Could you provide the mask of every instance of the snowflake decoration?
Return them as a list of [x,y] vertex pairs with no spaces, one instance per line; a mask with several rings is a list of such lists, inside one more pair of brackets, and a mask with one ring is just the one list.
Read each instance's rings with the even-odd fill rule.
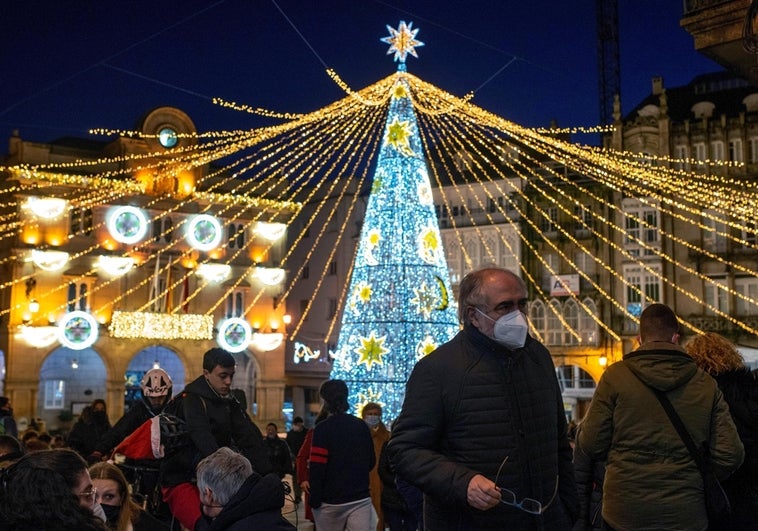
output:
[[427,181],[428,179],[426,172],[420,169],[418,172],[422,180],[419,183],[417,187],[417,193],[420,204],[425,205],[433,205],[433,197],[431,188]]
[[373,330],[368,337],[360,337],[361,346],[353,350],[359,355],[358,363],[364,363],[370,370],[374,364],[383,365],[383,356],[391,351],[384,346],[387,336],[376,337]]
[[396,116],[391,124],[389,124],[388,128],[386,144],[391,146],[401,153],[408,156],[413,155],[413,151],[410,146],[411,126],[409,121],[400,121],[397,116]]
[[428,286],[426,282],[423,282],[419,288],[412,288],[416,296],[409,301],[416,305],[418,313],[423,314],[426,319],[429,319],[433,310],[440,304],[440,298],[432,287]]
[[416,40],[416,36],[419,30],[418,28],[412,29],[412,22],[406,25],[405,21],[400,21],[398,28],[396,29],[388,25],[386,27],[390,35],[381,39],[381,41],[390,45],[386,55],[394,54],[394,61],[405,62],[407,54],[411,55],[418,58],[415,48],[424,46],[423,42]]

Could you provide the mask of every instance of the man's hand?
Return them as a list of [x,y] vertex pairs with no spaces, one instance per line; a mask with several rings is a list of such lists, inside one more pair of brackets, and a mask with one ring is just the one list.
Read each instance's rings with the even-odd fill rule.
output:
[[500,502],[501,496],[499,491],[494,483],[480,474],[477,474],[470,480],[467,491],[467,500],[469,505],[474,508],[482,510],[490,509],[494,507]]

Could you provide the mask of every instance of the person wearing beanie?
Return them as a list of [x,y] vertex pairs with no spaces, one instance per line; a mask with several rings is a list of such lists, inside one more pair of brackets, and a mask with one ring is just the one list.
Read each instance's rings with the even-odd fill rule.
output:
[[348,388],[343,380],[328,380],[322,384],[319,392],[328,417],[314,428],[310,459],[310,490],[308,503],[312,509],[317,529],[339,530],[354,529],[375,529],[377,525],[377,516],[371,500],[369,486],[369,474],[376,464],[376,459],[370,430],[365,422],[348,413]]

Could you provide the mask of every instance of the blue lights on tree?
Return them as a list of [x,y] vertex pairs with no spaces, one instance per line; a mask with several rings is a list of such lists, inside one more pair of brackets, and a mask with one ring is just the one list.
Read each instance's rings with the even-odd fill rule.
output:
[[392,89],[388,115],[343,312],[340,331],[331,378],[346,380],[350,391],[349,401],[357,415],[366,402],[372,401],[383,405],[385,421],[396,418],[400,412],[407,380],[416,361],[454,336],[459,329],[456,306],[452,292],[434,205],[431,186],[408,84],[403,75],[405,64],[401,62],[396,82]]

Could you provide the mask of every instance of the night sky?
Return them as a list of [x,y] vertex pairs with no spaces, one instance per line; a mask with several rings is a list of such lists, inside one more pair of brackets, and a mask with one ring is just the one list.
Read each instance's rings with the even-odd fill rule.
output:
[[[553,118],[561,126],[594,126],[599,120],[595,1],[511,0],[222,0],[148,0],[54,2],[32,1],[4,2],[0,24],[2,63],[0,82],[0,153],[7,152],[7,137],[18,128],[23,139],[46,142],[64,136],[87,136],[88,128],[133,129],[141,115],[160,105],[179,106],[191,116],[199,131],[247,129],[267,123],[264,119],[213,105],[213,97],[277,111],[308,112],[346,96],[325,73],[326,66],[332,68],[356,91],[395,72],[396,66],[380,38],[387,36],[386,24],[397,27],[399,21],[412,22],[425,46],[418,48],[419,59],[408,58],[409,72],[459,97],[475,90],[473,103],[525,126],[547,126]],[[691,36],[680,28],[681,0],[619,0],[621,47],[622,110],[625,114],[650,92],[652,76],[663,76],[666,87],[684,85],[696,75],[720,70],[719,66],[695,52]],[[575,141],[594,143],[592,136],[579,135]]]

